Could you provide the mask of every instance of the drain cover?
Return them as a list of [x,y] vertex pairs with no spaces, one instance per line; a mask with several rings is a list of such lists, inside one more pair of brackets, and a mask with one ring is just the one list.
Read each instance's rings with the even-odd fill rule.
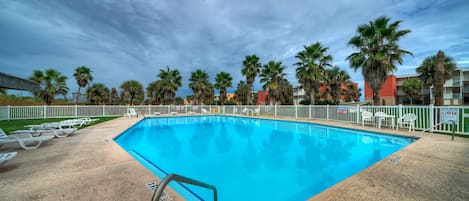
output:
[[401,159],[401,157],[399,156],[394,156],[388,161],[393,164],[397,164]]
[[156,191],[156,190],[158,186],[158,185],[155,181],[151,181],[151,182],[146,184],[150,191],[154,191],[152,192]]
[[103,140],[104,144],[108,144],[109,142],[109,140],[107,139],[105,139]]

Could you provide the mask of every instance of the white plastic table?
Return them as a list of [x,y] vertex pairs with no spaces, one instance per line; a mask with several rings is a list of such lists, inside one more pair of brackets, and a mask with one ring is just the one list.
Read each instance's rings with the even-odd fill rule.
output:
[[391,125],[393,129],[395,126],[395,121],[394,123],[395,116],[393,115],[375,115],[376,121],[377,119],[377,124],[376,124],[378,128],[381,128],[381,119],[384,119],[386,122],[386,119],[390,119],[391,121]]

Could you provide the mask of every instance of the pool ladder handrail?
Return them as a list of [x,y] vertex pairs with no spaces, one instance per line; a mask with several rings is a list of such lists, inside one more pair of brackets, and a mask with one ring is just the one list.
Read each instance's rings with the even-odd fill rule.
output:
[[159,201],[161,196],[162,195],[165,188],[170,182],[174,180],[174,181],[181,182],[206,188],[213,190],[214,194],[214,201],[217,201],[217,190],[215,186],[186,177],[180,175],[174,174],[169,174],[161,181],[157,188],[152,197],[152,201]]
[[448,122],[451,122],[453,126],[452,125],[451,131],[452,129],[452,136],[451,140],[454,141],[455,134],[456,122],[453,120],[447,120],[443,121],[428,128],[424,130],[421,131],[424,132],[431,130],[430,129]]

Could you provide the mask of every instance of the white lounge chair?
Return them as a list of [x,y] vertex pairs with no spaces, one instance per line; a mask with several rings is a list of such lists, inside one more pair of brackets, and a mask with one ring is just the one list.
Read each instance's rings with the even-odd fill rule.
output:
[[16,157],[17,156],[17,152],[9,152],[5,153],[0,153],[0,166],[7,162],[8,161]]
[[[34,137],[30,134],[16,134],[6,135],[6,134],[0,127],[0,144],[19,143],[19,144],[23,149],[28,150],[35,149],[39,147],[43,141],[46,141],[51,139],[55,137],[53,136],[44,136]],[[31,146],[27,146],[32,143],[36,143],[36,145]]]
[[243,114],[248,115],[249,111],[249,109],[245,107],[246,108],[242,108],[244,109],[240,112]]
[[256,108],[255,110],[254,108],[254,113],[252,114],[256,115],[260,115],[260,108]]
[[202,114],[208,114],[209,112],[205,109],[201,109]]
[[367,111],[362,111],[362,127],[364,127],[364,125],[365,121],[369,121],[373,122],[373,114],[371,112]]
[[14,131],[9,134],[29,134],[34,137],[39,136],[40,136],[45,133],[52,133],[55,137],[60,138],[66,137],[70,135],[70,134],[74,134],[77,129],[78,128],[52,128],[50,129],[47,128],[43,129],[36,129],[18,130]]
[[415,114],[411,113],[406,113],[408,114],[405,114],[397,120],[397,125],[396,130],[398,130],[399,126],[404,127],[406,125],[410,126],[409,127],[409,132],[413,130],[415,131],[415,122],[417,118]]
[[136,116],[134,117],[138,117],[138,113],[136,112],[135,108],[129,108],[127,113],[124,115],[130,117]]

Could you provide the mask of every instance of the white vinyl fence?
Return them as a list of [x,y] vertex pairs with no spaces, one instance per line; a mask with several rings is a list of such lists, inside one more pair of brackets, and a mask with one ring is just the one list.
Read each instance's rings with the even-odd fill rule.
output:
[[[456,122],[456,133],[465,135],[469,135],[469,107],[463,106],[405,106],[401,105],[393,106],[386,106],[332,105],[267,105],[263,106],[245,105],[228,105],[224,106],[212,105],[143,105],[133,106],[111,105],[71,105],[67,106],[0,106],[0,120],[31,119],[60,118],[89,117],[118,116],[122,116],[127,112],[130,107],[135,108],[137,112],[145,115],[158,113],[163,114],[170,114],[175,112],[180,114],[191,113],[201,113],[203,108],[213,114],[256,115],[255,111],[258,110],[261,116],[281,117],[301,119],[314,119],[345,122],[358,124],[361,123],[361,111],[368,111],[373,113],[382,112],[395,117],[393,121],[407,113],[413,113],[417,115],[417,119],[415,123],[416,130],[425,130],[446,120],[451,119]],[[443,124],[429,130],[432,132],[441,132],[450,133],[452,129],[450,124]]]

